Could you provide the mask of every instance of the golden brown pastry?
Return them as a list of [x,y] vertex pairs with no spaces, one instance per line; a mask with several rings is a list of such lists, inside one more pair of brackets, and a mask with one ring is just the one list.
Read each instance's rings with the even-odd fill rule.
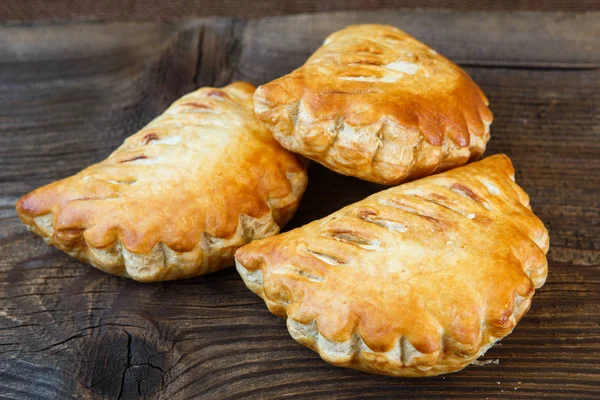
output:
[[485,95],[462,69],[432,49],[397,28],[383,25],[359,25],[348,27],[329,36],[322,45],[302,67],[285,76],[258,88],[254,97],[256,116],[270,126],[275,137],[285,148],[308,157],[339,173],[383,184],[394,184],[465,164],[483,154],[489,138],[489,126],[493,120]]
[[469,165],[380,192],[338,211],[327,217],[281,235],[253,242],[236,251],[236,265],[247,286],[264,299],[270,311],[287,319],[288,330],[294,339],[319,353],[324,360],[335,365],[388,375],[416,377],[436,375],[460,370],[479,357],[497,341],[509,334],[529,308],[534,290],[544,284],[547,273],[546,253],[549,245],[549,237],[543,224],[531,211],[527,194],[514,182],[514,171],[509,159],[502,154]]
[[107,272],[141,281],[161,281],[198,276],[233,264],[233,254],[238,247],[255,239],[276,234],[295,212],[307,183],[305,163],[279,145],[264,125],[255,118],[252,109],[253,85],[238,82],[221,89],[203,88],[183,97],[140,131],[130,137],[104,161],[89,167],[77,174],[35,190],[17,201],[17,211],[23,223],[46,241],[76,258]]

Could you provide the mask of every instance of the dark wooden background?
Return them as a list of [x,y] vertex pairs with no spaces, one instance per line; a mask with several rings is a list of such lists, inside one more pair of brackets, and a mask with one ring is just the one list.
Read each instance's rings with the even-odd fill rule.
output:
[[[194,20],[183,23],[120,23],[16,24],[0,27],[0,398],[151,398],[155,399],[312,397],[343,398],[600,398],[600,13],[400,11],[388,12],[349,12],[247,20],[229,19]],[[424,379],[395,379],[331,367],[289,337],[283,321],[271,315],[261,300],[248,291],[233,269],[186,281],[144,284],[108,275],[72,259],[26,231],[17,218],[13,206],[18,197],[39,186],[74,173],[93,162],[101,160],[125,138],[161,112],[179,96],[201,85],[220,86],[238,78],[258,84],[279,76],[300,65],[329,32],[358,21],[391,23],[408,31],[464,66],[489,96],[495,117],[487,154],[507,152],[517,167],[517,180],[531,196],[534,209],[550,230],[549,275],[546,285],[536,293],[531,310],[510,336],[486,353],[484,360],[499,360],[498,364],[471,366],[456,374]],[[300,226],[378,190],[379,186],[340,176],[312,164],[308,192],[290,227]]]
[[167,1],[153,0],[0,0],[0,21],[28,21],[73,19],[115,21],[168,21],[211,16],[227,16],[251,18],[302,13],[347,10],[374,10],[408,8],[423,8],[446,9],[469,11],[475,10],[548,11],[585,11],[600,10],[600,2],[596,0],[430,0],[216,0],[171,0]]

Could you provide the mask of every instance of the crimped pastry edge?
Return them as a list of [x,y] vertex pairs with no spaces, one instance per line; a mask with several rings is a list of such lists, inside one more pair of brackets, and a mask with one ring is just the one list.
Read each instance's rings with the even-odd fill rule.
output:
[[[292,216],[299,204],[308,182],[307,174],[303,171],[295,173],[285,173],[292,187],[290,193],[285,198],[268,198],[269,212],[257,219],[245,214],[239,214],[237,227],[234,234],[227,238],[213,237],[205,232],[200,240],[192,250],[181,252],[172,249],[162,242],[158,242],[149,253],[140,254],[131,252],[125,248],[119,239],[108,247],[99,248],[92,246],[85,239],[83,230],[76,239],[74,246],[71,239],[68,244],[53,240],[55,230],[53,212],[33,217],[19,216],[28,230],[40,236],[48,244],[56,247],[76,259],[90,264],[96,268],[108,273],[144,282],[164,281],[194,277],[217,271],[233,264],[233,255],[238,248],[252,241],[277,234]],[[275,220],[283,221],[280,227]]]
[[349,340],[342,342],[331,340],[322,335],[315,320],[304,322],[297,321],[288,316],[286,312],[289,302],[279,303],[272,302],[265,294],[263,288],[263,269],[248,270],[235,258],[236,269],[249,289],[263,299],[271,312],[286,319],[286,325],[291,337],[299,343],[317,352],[323,360],[335,366],[355,369],[367,372],[399,377],[424,377],[456,372],[466,367],[481,356],[498,341],[510,334],[520,320],[529,310],[534,292],[528,297],[523,297],[517,294],[513,294],[513,312],[508,318],[512,325],[502,337],[492,336],[487,329],[486,323],[482,319],[478,350],[471,353],[461,353],[460,343],[450,343],[445,335],[441,335],[442,339],[440,350],[431,354],[420,353],[404,336],[397,337],[393,349],[383,352],[374,350],[368,347],[358,332],[354,332]]
[[[468,146],[459,146],[452,138],[446,137],[443,144],[439,146],[430,143],[425,140],[423,134],[419,131],[414,135],[411,130],[386,117],[375,137],[379,144],[366,165],[361,165],[359,169],[353,163],[344,161],[339,157],[336,145],[340,132],[336,130],[336,137],[323,149],[312,151],[302,141],[311,132],[300,132],[298,126],[298,120],[302,118],[316,120],[313,115],[303,116],[305,112],[300,106],[300,102],[274,107],[272,112],[277,114],[276,110],[287,108],[291,110],[290,114],[295,116],[291,132],[278,125],[272,125],[261,117],[261,101],[259,89],[255,94],[255,113],[261,120],[269,125],[274,137],[283,147],[292,152],[303,155],[341,174],[384,185],[396,185],[405,181],[419,178],[435,173],[462,166],[473,160],[478,158],[485,152],[490,136],[490,128],[492,121],[483,119],[484,130],[480,135],[469,132],[470,139]],[[385,145],[387,135],[384,131],[388,131],[394,135],[398,132],[404,132],[403,136],[406,140],[415,139],[406,147],[411,155],[409,159],[399,158],[390,163],[379,159],[378,154]],[[344,119],[340,118],[348,137],[359,137],[358,132],[369,127],[362,125],[356,126],[345,123]],[[334,119],[320,122],[314,122],[313,131],[324,130],[327,125],[333,123]],[[417,160],[422,160],[427,157],[425,165],[420,164]]]

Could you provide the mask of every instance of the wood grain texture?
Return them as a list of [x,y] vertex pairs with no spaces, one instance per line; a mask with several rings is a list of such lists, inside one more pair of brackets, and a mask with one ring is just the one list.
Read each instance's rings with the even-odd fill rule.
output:
[[474,10],[498,10],[579,11],[600,10],[600,3],[595,0],[512,0],[508,1],[484,0],[338,0],[254,0],[243,2],[236,0],[172,0],[168,1],[144,0],[21,0],[0,2],[0,21],[22,21],[64,19],[95,19],[111,21],[169,21],[194,17],[219,16],[250,17],[277,16],[301,13],[309,13],[344,10],[375,10],[409,8],[431,8],[469,11]]
[[[223,19],[170,24],[110,24],[92,23],[34,26],[7,26],[0,28],[0,396],[17,399],[86,397],[176,399],[199,398],[354,398],[600,398],[600,86],[599,13],[410,12],[354,13],[270,18],[250,21]],[[495,118],[487,154],[505,152],[514,160],[518,181],[531,196],[534,209],[551,231],[548,283],[536,293],[531,310],[510,336],[486,353],[485,360],[499,359],[499,364],[472,366],[456,374],[426,379],[394,379],[331,367],[290,338],[283,322],[270,314],[260,299],[247,290],[234,269],[190,280],[147,285],[111,276],[73,260],[26,231],[15,216],[14,203],[19,196],[43,184],[74,173],[93,162],[101,160],[126,137],[162,111],[176,98],[197,86],[221,85],[238,78],[258,84],[298,67],[331,30],[356,21],[386,22],[399,26],[463,64],[488,95]],[[290,229],[321,217],[381,189],[377,185],[334,174],[313,163],[308,191]]]

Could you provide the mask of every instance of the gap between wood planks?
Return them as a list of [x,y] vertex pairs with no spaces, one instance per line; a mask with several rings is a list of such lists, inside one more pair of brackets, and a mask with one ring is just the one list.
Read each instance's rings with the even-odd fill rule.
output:
[[[304,54],[306,59],[323,41],[327,35],[348,24],[361,23],[386,23],[399,27],[423,41],[463,67],[534,70],[584,70],[600,68],[600,49],[594,44],[593,37],[600,34],[600,12],[582,14],[521,12],[515,13],[456,12],[448,11],[396,10],[371,12],[336,12],[307,15],[303,14],[278,18],[244,19],[222,18],[215,20],[197,20],[192,24],[198,31],[198,60],[194,77],[196,86],[222,86],[234,80],[247,80],[256,85],[261,84],[291,71],[303,63],[303,59],[285,60],[287,54]],[[265,67],[274,69],[278,73],[264,72],[261,77],[244,72]],[[504,25],[511,29],[509,35],[504,30]],[[479,54],[481,58],[473,58],[473,54]]]

